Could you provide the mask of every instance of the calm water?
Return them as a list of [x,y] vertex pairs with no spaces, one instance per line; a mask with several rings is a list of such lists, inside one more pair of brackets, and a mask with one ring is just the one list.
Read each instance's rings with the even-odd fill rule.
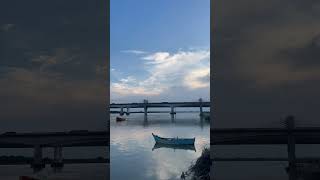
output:
[[[65,164],[62,170],[56,173],[48,164],[44,169],[39,172],[34,172],[30,165],[0,165],[0,180],[18,180],[20,176],[25,175],[39,178],[45,180],[86,180],[91,179],[100,180],[104,180],[108,179],[109,175],[109,164]],[[106,157],[108,153],[107,148],[103,147],[78,147],[76,148],[71,147],[67,148],[63,148],[63,158],[95,158],[99,156],[102,157]],[[30,157],[34,154],[32,149],[0,149],[0,155],[16,155],[14,156],[20,155]],[[43,148],[43,157],[53,157],[53,148]]]
[[[246,162],[214,162],[212,168],[212,177],[219,180],[235,180],[233,179],[242,180],[254,179],[265,180],[289,180],[288,174],[285,169],[288,165],[288,163],[284,161],[254,162]],[[210,154],[214,157],[261,157],[265,158],[280,157],[284,158],[287,157],[287,149],[286,145],[230,145],[228,146],[213,146],[210,148],[215,150]],[[296,145],[296,154],[297,158],[312,157],[319,157],[320,145]],[[300,177],[296,180],[308,180],[311,178],[304,178]],[[320,179],[319,175],[317,179]]]
[[[115,119],[116,115],[111,115],[111,137],[110,141],[111,161],[111,179],[122,180],[128,179],[135,180],[175,180],[180,179],[181,172],[187,170],[193,161],[194,162],[201,154],[202,150],[205,146],[209,147],[210,130],[210,125],[204,121],[201,121],[198,113],[190,113],[180,114],[178,113],[173,121],[172,120],[169,114],[149,114],[147,123],[144,119],[143,114],[133,114],[127,117],[129,119],[125,122],[116,122]],[[153,149],[155,142],[151,134],[154,133],[166,137],[196,137],[195,147],[196,151],[191,150],[164,148]]]
[[65,165],[61,172],[54,172],[52,168],[48,166],[40,172],[36,173],[33,172],[29,165],[10,165],[0,166],[0,180],[19,180],[19,176],[24,175],[30,176],[38,178],[42,180],[86,180],[90,179],[99,180],[104,180],[108,179],[109,175],[107,169],[109,167],[105,164],[77,164],[73,165]]

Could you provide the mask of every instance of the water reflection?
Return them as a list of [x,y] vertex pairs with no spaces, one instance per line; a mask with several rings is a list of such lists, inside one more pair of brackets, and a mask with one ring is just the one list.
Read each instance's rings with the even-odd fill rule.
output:
[[[178,117],[178,118],[170,116],[170,118],[165,116],[166,115],[162,115],[163,118],[159,118],[155,116],[148,115],[147,117],[136,115],[131,115],[129,116],[124,116],[122,117],[126,119],[126,121],[114,121],[114,122],[111,120],[111,124],[113,127],[118,126],[125,126],[132,125],[148,127],[149,126],[155,126],[159,125],[164,126],[170,126],[174,125],[179,126],[190,126],[195,127],[193,126],[198,126],[202,128],[209,125],[210,122],[209,122],[202,117],[193,116],[184,118]],[[116,115],[113,115],[111,119],[114,119],[115,119]]]
[[[214,161],[212,165],[212,177],[223,180],[240,179],[238,180],[254,179],[267,180],[271,179],[278,180],[305,180],[320,179],[320,159],[311,152],[319,152],[320,146],[318,145],[309,146],[313,148],[308,148],[304,145],[297,145],[299,150],[297,154],[297,158],[293,163],[288,162],[286,154],[287,154],[286,145],[234,145],[226,146],[220,145],[222,146],[210,146],[215,149],[210,156],[220,160]],[[239,160],[241,157],[245,159],[256,158],[261,160]],[[222,158],[231,159],[234,157],[235,160],[229,161],[221,160]],[[247,169],[251,169],[250,173],[246,173]]]
[[20,176],[27,176],[32,177],[43,180],[86,180],[90,179],[99,180],[103,180],[108,179],[109,175],[105,172],[108,167],[104,164],[71,164],[65,166],[63,171],[59,172],[55,172],[50,166],[46,167],[40,171],[34,173],[32,169],[31,169],[29,165],[1,165],[0,172],[0,180],[18,180]]
[[[188,114],[184,115],[180,114],[175,115],[173,122],[170,115],[158,114],[157,115],[151,114],[145,120],[143,115],[131,115],[126,117],[128,121],[119,123],[115,122],[115,116],[111,116],[111,137],[110,141],[111,157],[111,179],[126,179],[139,180],[143,179],[150,180],[159,180],[168,179],[175,180],[180,179],[181,171],[186,171],[189,167],[201,154],[203,147],[209,144],[209,123],[203,122],[202,126],[199,114]],[[196,141],[194,147],[169,147],[165,145],[156,144],[151,134],[161,134],[170,137],[196,137]]]
[[[65,158],[63,161],[65,162],[63,167],[56,164],[53,167],[52,160],[48,157],[53,157],[54,153],[53,148],[43,148],[43,159],[46,164],[45,167],[38,167],[30,165],[32,161],[33,152],[33,148],[16,148],[0,149],[0,152],[2,159],[0,171],[0,180],[15,180],[19,179],[19,176],[26,176],[35,177],[39,179],[74,179],[81,180],[94,179],[107,179],[109,171],[107,171],[109,165],[104,162],[98,161],[99,157],[103,158],[107,157],[108,153],[108,148],[104,147],[64,147],[63,154]],[[3,161],[6,159],[4,157],[12,158],[11,159],[15,157],[17,162],[11,161]],[[90,161],[90,163],[83,163],[84,161]],[[78,164],[79,160],[82,163]],[[73,162],[72,165],[68,163]]]
[[194,145],[175,145],[165,144],[155,143],[154,147],[152,149],[153,152],[155,149],[163,148],[174,149],[172,150],[180,149],[187,150],[191,150],[196,152],[196,149]]

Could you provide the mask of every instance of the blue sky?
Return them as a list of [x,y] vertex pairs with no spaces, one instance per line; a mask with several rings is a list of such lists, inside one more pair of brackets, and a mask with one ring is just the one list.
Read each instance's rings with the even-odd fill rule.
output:
[[210,0],[111,0],[111,71],[111,101],[116,102],[140,101],[145,98],[155,101],[162,100],[170,101],[177,100],[195,100],[201,97],[205,99],[209,99],[209,61],[210,53],[209,49],[210,37]]

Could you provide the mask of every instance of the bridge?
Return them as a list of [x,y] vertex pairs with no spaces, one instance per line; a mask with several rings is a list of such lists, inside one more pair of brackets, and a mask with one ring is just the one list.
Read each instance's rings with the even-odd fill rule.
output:
[[[204,111],[203,112],[203,107],[210,107],[210,102],[207,102],[203,101],[200,97],[199,101],[195,102],[154,102],[150,103],[146,100],[145,99],[143,103],[120,103],[118,104],[114,103],[110,104],[110,109],[120,109],[120,111],[110,111],[111,114],[117,114],[124,115],[124,114],[128,115],[131,113],[144,113],[145,117],[146,117],[148,113],[169,113],[172,115],[176,114],[178,111],[175,110],[176,108],[181,107],[194,107],[192,108],[198,107],[199,109],[200,115],[203,115]],[[147,110],[151,108],[169,108],[172,110],[168,111],[149,111]],[[143,109],[143,111],[135,111],[131,112],[130,109]],[[186,113],[187,111],[179,111],[181,112]],[[193,111],[191,112],[195,112],[197,111]],[[126,109],[126,111],[123,110]]]
[[320,127],[312,128],[305,127],[307,128],[295,128],[291,130],[286,129],[282,128],[251,128],[229,129],[211,129],[211,145],[260,145],[283,144],[288,144],[289,137],[294,138],[294,144],[320,144]]
[[110,139],[108,131],[97,131],[75,130],[77,131],[63,132],[39,133],[22,133],[8,132],[0,135],[0,148],[34,148],[34,153],[32,166],[36,168],[41,168],[45,166],[42,155],[42,148],[54,148],[54,155],[53,159],[52,166],[63,166],[62,148],[65,147],[95,146],[109,146]]
[[296,153],[295,149],[296,144],[320,144],[320,127],[295,127],[294,118],[290,115],[286,120],[287,128],[240,128],[218,129],[210,129],[210,146],[219,145],[269,145],[280,144],[287,145],[287,149],[288,157],[286,158],[227,158],[211,157],[213,161],[289,161],[289,179],[296,179],[296,162],[314,162],[314,160],[320,160],[320,157],[310,158],[296,158]]

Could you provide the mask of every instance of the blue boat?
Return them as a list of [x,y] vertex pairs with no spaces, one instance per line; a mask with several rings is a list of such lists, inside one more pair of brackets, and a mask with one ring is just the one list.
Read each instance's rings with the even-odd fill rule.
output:
[[154,138],[156,143],[164,144],[177,145],[193,145],[195,141],[195,138],[177,138],[179,137],[173,138],[164,138],[156,135],[152,133],[152,134]]

